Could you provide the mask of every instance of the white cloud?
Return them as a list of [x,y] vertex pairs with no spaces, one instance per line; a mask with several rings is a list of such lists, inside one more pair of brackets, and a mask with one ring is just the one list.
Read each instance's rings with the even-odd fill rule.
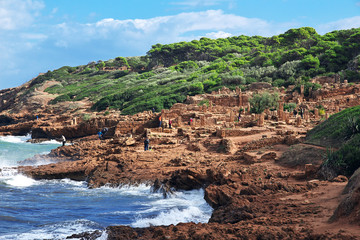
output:
[[336,30],[342,30],[354,28],[359,28],[360,26],[360,16],[354,16],[354,17],[342,19],[337,21],[332,22],[320,25],[319,24],[318,32],[322,34]]
[[[142,48],[149,47],[149,44],[176,42],[176,41],[189,40],[208,34],[213,37],[226,37],[237,34],[269,36],[288,29],[284,26],[276,25],[257,18],[247,18],[230,14],[226,14],[220,10],[207,10],[209,11],[181,13],[176,15],[159,17],[144,19],[130,19],[124,20],[106,19],[90,24],[79,24],[77,25],[64,23],[57,26],[55,33],[57,41],[61,41],[63,46],[76,42],[90,41],[98,39],[111,40],[118,43],[131,42],[138,45]],[[187,39],[186,36],[192,36]]]
[[34,0],[0,0],[0,30],[13,30],[18,29],[25,26],[29,26],[33,22],[34,18],[38,13],[38,11],[44,8],[44,4],[40,1]]
[[207,33],[205,36],[209,38],[215,39],[220,38],[224,38],[231,37],[232,35],[231,33],[227,33],[222,31],[217,31],[219,32],[215,32]]

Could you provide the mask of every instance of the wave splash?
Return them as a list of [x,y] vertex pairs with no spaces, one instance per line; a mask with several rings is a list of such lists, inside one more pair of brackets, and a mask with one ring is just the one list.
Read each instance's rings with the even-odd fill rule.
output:
[[195,190],[183,192],[178,192],[170,198],[157,200],[150,203],[152,205],[150,209],[138,212],[134,222],[130,224],[133,227],[144,227],[164,225],[177,224],[181,222],[193,222],[197,223],[202,222],[202,223],[206,222],[210,219],[212,212],[212,208],[205,202],[204,197],[204,190],[200,189],[201,190]]
[[1,169],[0,174],[0,184],[1,182],[12,187],[29,187],[37,183],[37,181],[25,176],[26,175],[19,174],[16,168],[6,167],[5,167]]
[[103,231],[102,235],[97,239],[106,239],[106,234],[103,227],[96,223],[88,220],[82,219],[72,221],[68,221],[60,223],[48,225],[44,225],[37,229],[29,232],[24,233],[12,234],[0,236],[0,240],[21,239],[31,240],[42,239],[51,239],[56,240],[65,239],[69,236],[73,235],[75,233],[94,232],[92,231],[99,230]]

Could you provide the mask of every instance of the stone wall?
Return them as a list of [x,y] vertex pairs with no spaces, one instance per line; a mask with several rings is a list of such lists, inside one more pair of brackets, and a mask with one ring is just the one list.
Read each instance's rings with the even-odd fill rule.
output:
[[235,129],[218,129],[216,133],[217,137],[229,137],[246,136],[256,134],[263,132],[265,131],[263,130],[253,130]]

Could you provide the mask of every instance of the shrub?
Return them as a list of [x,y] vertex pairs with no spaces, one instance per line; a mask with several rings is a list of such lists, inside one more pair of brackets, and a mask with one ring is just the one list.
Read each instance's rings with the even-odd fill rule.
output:
[[279,100],[279,96],[277,93],[273,94],[271,94],[267,92],[260,94],[254,94],[252,98],[249,99],[250,104],[251,108],[251,112],[254,113],[258,114],[262,113],[265,109],[271,108],[275,108],[277,107],[277,103]]
[[332,169],[339,175],[344,175],[350,177],[360,166],[360,134],[359,134],[345,144],[337,151],[330,151],[324,164],[328,167]]
[[82,116],[83,121],[88,121],[93,117],[89,114],[83,114],[83,118]]
[[296,107],[297,106],[296,103],[287,103],[289,104],[285,103],[283,107],[283,110],[288,110],[286,111],[292,112]]
[[70,99],[69,95],[65,94],[63,95],[61,95],[50,101],[50,104],[55,104],[59,102],[70,101],[71,101],[71,97]]
[[209,104],[209,100],[207,99],[203,99],[205,100],[201,100],[197,105],[199,106],[206,105],[208,108]]
[[189,91],[192,96],[193,95],[200,94],[204,92],[204,88],[203,83],[199,82],[195,83],[191,85],[190,84]]
[[285,85],[285,80],[283,79],[277,79],[273,81],[272,84],[274,87],[280,87]]

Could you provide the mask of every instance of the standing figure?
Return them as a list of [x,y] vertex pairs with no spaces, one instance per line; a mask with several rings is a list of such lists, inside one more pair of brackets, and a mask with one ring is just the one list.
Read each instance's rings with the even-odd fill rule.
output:
[[105,139],[105,136],[108,131],[108,128],[106,127],[104,128],[103,128],[101,132],[102,132],[101,137],[101,139]]
[[100,141],[102,138],[102,132],[100,131],[97,133],[98,135]]
[[241,112],[239,112],[238,118],[238,122],[241,122]]
[[169,119],[169,127],[171,130],[172,126],[172,121],[173,120]]
[[161,114],[159,117],[159,127],[161,127],[162,121]]
[[62,146],[65,146],[66,140],[66,139],[63,134],[61,138],[62,140]]
[[294,117],[296,117],[297,113],[297,111],[298,110],[294,109],[293,112]]
[[144,142],[144,151],[150,150],[149,149],[149,138],[146,138]]

